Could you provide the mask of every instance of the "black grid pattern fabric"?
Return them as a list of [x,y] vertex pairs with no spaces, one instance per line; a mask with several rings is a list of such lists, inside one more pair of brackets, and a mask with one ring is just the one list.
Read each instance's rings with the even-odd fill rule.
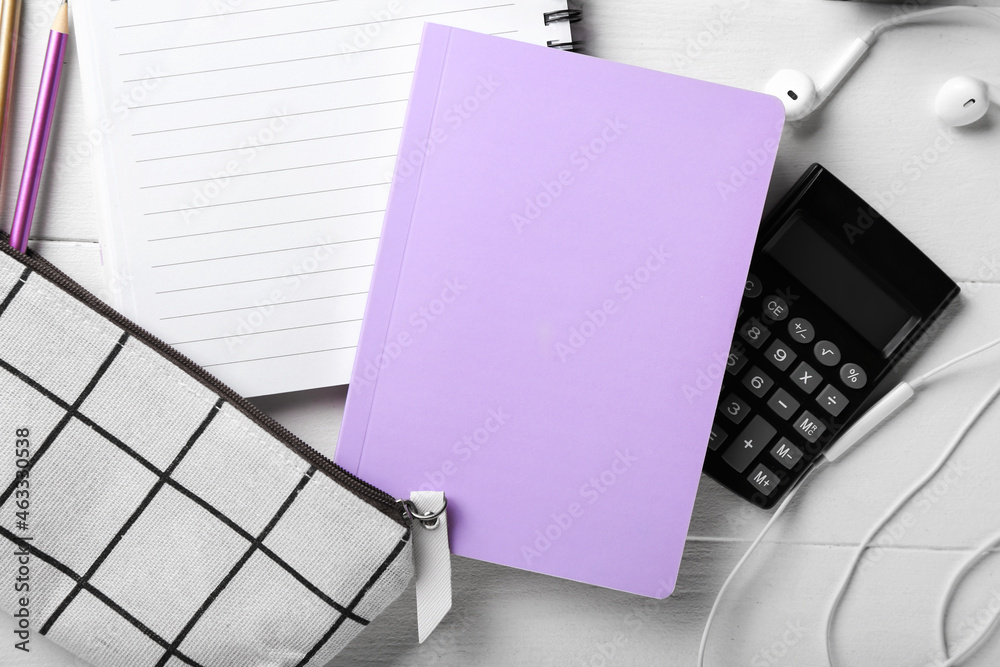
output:
[[[21,605],[11,583],[18,570],[17,550],[30,553],[32,630],[49,637],[98,667],[324,665],[405,588],[413,573],[409,531],[334,482],[194,378],[57,287],[6,255],[0,255],[0,433],[12,439],[19,428],[29,430],[26,461],[0,460],[0,543],[8,543],[0,557],[0,607],[11,613]],[[23,524],[16,513],[24,496],[17,469],[30,481],[30,504]]]

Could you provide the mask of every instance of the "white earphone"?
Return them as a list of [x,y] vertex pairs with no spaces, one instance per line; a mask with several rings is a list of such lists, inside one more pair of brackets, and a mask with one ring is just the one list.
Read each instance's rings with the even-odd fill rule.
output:
[[[784,105],[787,120],[794,121],[805,118],[828,99],[864,56],[881,34],[891,28],[945,14],[959,14],[1000,21],[1000,16],[990,11],[974,7],[961,6],[957,7],[943,7],[904,14],[884,21],[871,28],[864,36],[857,38],[820,83],[815,83],[809,75],[797,70],[785,69],[778,71],[765,86],[765,92],[778,97]],[[935,101],[935,111],[942,121],[954,127],[966,125],[981,119],[989,108],[991,87],[984,81],[967,76],[959,76],[948,80],[940,90]]]

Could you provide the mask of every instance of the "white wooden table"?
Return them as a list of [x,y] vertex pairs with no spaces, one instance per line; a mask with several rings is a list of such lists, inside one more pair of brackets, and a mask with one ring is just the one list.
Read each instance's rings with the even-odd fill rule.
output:
[[[1000,109],[992,109],[987,123],[950,132],[932,114],[933,95],[948,77],[964,73],[1000,82],[1000,29],[940,24],[908,27],[887,34],[821,114],[785,131],[772,184],[772,203],[810,163],[818,160],[870,201],[897,191],[885,214],[963,286],[962,298],[916,360],[913,370],[926,369],[1000,333]],[[708,609],[722,581],[768,517],[704,477],[675,594],[665,601],[656,601],[459,558],[455,558],[455,608],[427,643],[417,646],[412,589],[388,610],[332,665],[575,665],[692,665]],[[802,494],[738,578],[717,621],[709,649],[709,665],[822,665],[822,615],[854,545],[897,494],[928,467],[975,401],[1000,374],[1000,351],[935,381],[906,410],[840,464],[825,471]],[[591,55],[758,90],[779,67],[795,67],[819,76],[839,51],[871,24],[894,11],[892,6],[813,0],[587,0],[584,30]],[[954,457],[954,468],[907,508],[907,526],[900,522],[875,564],[861,573],[843,606],[834,640],[842,665],[934,665],[936,611],[947,577],[972,547],[1000,527],[1000,411],[999,405],[978,426]],[[97,294],[103,294],[90,160],[92,142],[101,138],[84,125],[77,56],[72,46],[31,245]],[[48,28],[58,0],[25,2],[13,121],[15,127],[2,190],[3,220],[10,220]],[[258,399],[259,405],[306,440],[332,455],[341,421],[345,387]],[[966,639],[1000,603],[1000,560],[991,554],[958,596],[948,629],[953,641]],[[0,664],[51,667],[83,664],[40,637],[28,656],[12,650],[12,619],[0,614]],[[1000,639],[992,640],[972,664],[1000,664]],[[656,522],[655,516],[637,514],[620,520]]]

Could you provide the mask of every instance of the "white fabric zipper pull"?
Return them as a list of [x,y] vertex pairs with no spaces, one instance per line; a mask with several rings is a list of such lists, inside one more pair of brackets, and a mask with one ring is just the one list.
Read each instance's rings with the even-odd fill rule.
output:
[[407,506],[414,521],[413,535],[418,630],[419,642],[423,644],[451,608],[452,602],[450,553],[446,510],[447,502],[443,492],[412,492]]

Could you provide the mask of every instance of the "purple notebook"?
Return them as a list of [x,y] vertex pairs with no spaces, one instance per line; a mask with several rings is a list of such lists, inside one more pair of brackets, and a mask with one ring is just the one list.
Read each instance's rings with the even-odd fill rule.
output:
[[437,25],[425,29],[336,457],[338,464],[400,498],[419,488],[446,491],[453,554],[659,598],[669,595],[675,583],[743,288],[783,122],[782,103],[770,96]]

